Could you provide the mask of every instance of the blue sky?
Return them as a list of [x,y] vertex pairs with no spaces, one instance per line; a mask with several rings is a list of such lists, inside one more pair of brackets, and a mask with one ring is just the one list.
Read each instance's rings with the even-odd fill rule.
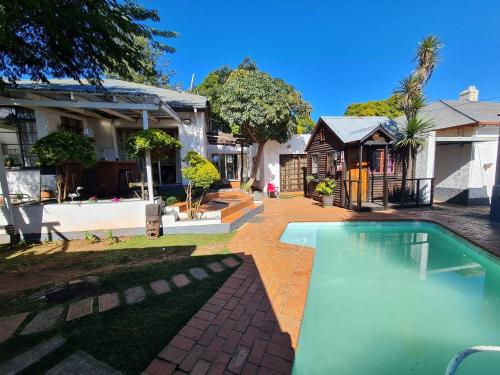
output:
[[235,66],[246,56],[253,57],[261,69],[294,85],[313,106],[313,120],[322,115],[341,115],[349,103],[386,98],[390,94],[399,80],[413,69],[412,58],[418,41],[425,35],[431,33],[437,34],[445,44],[442,54],[442,60],[425,91],[431,100],[443,98],[456,99],[460,91],[470,84],[477,85],[481,100],[500,96],[500,4],[498,0],[410,1],[398,0],[317,1],[229,0],[174,0],[164,1],[140,0],[146,7],[158,9],[162,20],[161,27],[180,32],[180,38],[169,41],[178,51],[170,57],[171,66],[177,73],[174,79],[188,88],[193,71],[198,84],[211,71],[224,64]]

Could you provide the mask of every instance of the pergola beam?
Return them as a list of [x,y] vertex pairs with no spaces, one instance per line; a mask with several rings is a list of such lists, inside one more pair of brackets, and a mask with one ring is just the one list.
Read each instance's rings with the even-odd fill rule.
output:
[[136,119],[117,111],[109,109],[99,109],[102,111],[109,114],[126,120],[132,122],[136,123]]
[[[36,100],[12,98],[0,97],[0,106],[14,106],[37,107],[62,108],[72,108],[93,109],[104,110],[102,109],[121,110],[157,110],[159,109],[159,105],[155,104],[149,103],[127,103],[123,102],[117,103],[109,102],[75,101],[44,99],[36,99]],[[165,107],[164,105],[160,105],[161,108]]]
[[97,119],[105,119],[107,118],[92,111],[83,109],[75,108],[64,108],[67,110],[71,112],[78,113],[88,117],[91,117]]

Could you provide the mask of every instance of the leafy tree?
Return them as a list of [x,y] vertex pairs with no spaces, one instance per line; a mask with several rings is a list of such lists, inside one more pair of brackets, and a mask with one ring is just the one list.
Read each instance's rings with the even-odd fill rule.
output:
[[147,24],[161,21],[157,11],[144,8],[134,0],[45,0],[41,1],[23,0],[0,0],[0,85],[5,85],[6,81],[14,83],[23,76],[27,76],[36,81],[48,82],[50,75],[57,78],[68,77],[78,80],[83,78],[94,84],[101,84],[102,73],[109,72],[126,79],[133,79],[133,73],[146,77],[157,76],[157,67],[144,57],[144,46],[137,42],[142,37],[154,51],[173,52],[173,48],[156,39],[176,37],[176,32],[155,29]]
[[[127,151],[132,159],[145,158],[149,151],[152,160],[160,160],[170,154],[174,150],[181,147],[181,143],[173,137],[159,129],[144,129],[146,130],[139,131],[127,140]],[[141,188],[142,198],[145,199],[144,180],[144,173],[142,170],[141,175]]]
[[[189,218],[194,219],[198,218],[199,209],[203,199],[204,193],[209,189],[211,185],[220,180],[220,175],[216,167],[208,160],[196,152],[194,151],[189,151],[183,161],[186,163],[186,167],[182,168],[182,175],[189,181],[185,188],[186,194],[186,200],[187,210]],[[195,188],[201,189],[201,194],[198,200],[193,203],[193,197]]]
[[37,156],[39,165],[56,167],[57,198],[59,203],[63,202],[67,196],[68,181],[70,173],[70,163],[79,162],[89,167],[95,164],[96,158],[94,150],[89,140],[82,136],[66,131],[58,131],[41,138],[32,146],[32,152]]
[[136,47],[142,50],[143,63],[148,69],[144,72],[135,71],[129,65],[129,74],[123,76],[118,72],[106,72],[106,76],[110,78],[122,79],[141,84],[145,84],[160,87],[170,87],[171,78],[173,77],[174,71],[168,68],[169,63],[165,56],[167,52],[159,48],[149,40],[143,37],[136,37],[134,40]]
[[370,101],[362,103],[358,103],[350,104],[346,109],[344,115],[349,116],[385,116],[391,118],[395,118],[400,116],[403,112],[400,110],[398,98],[396,95],[393,95],[387,99],[374,101]]
[[421,148],[425,145],[426,134],[433,128],[434,124],[432,120],[426,120],[419,118],[419,111],[425,104],[425,100],[423,92],[423,88],[430,78],[439,60],[439,52],[443,45],[437,37],[433,35],[428,35],[419,44],[414,59],[417,64],[413,73],[409,76],[404,78],[399,82],[399,86],[394,92],[403,111],[405,115],[405,121],[400,130],[396,146],[398,152],[398,156],[402,163],[403,168],[401,189],[402,193],[401,198],[403,201],[406,191],[406,183],[408,171],[414,168],[416,155]]
[[308,116],[309,117],[302,117],[297,119],[297,126],[296,133],[299,134],[308,134],[312,133],[312,131],[315,125],[314,121]]
[[292,86],[259,70],[236,69],[230,75],[222,87],[220,99],[220,108],[222,118],[231,125],[233,133],[241,134],[254,143],[258,144],[258,150],[248,183],[253,184],[255,179],[265,143],[269,140],[275,140],[281,143],[286,142],[297,127],[298,118],[310,116],[311,106],[304,101],[300,93]]

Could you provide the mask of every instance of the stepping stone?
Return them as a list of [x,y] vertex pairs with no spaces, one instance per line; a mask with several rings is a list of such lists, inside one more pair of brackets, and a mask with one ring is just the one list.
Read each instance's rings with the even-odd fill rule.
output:
[[170,292],[171,289],[169,284],[166,280],[162,279],[149,283],[151,288],[155,294],[160,295]]
[[25,319],[29,313],[22,313],[6,317],[0,318],[0,344],[4,342],[12,336],[12,335]]
[[191,282],[188,277],[184,274],[178,274],[172,277],[172,282],[179,288],[183,287],[187,285]]
[[114,308],[118,306],[119,306],[119,298],[117,293],[108,293],[98,296],[99,312],[103,312]]
[[207,265],[207,266],[212,272],[217,273],[222,272],[224,270],[220,262],[214,262]]
[[126,302],[129,305],[141,302],[145,299],[145,293],[144,289],[140,286],[139,286],[128,289],[124,291],[125,294]]
[[208,275],[204,268],[198,267],[196,267],[194,268],[189,269],[189,272],[192,276],[194,278],[197,280],[202,280],[208,277]]
[[222,261],[225,265],[231,268],[233,268],[239,265],[240,263],[235,258],[231,257],[226,257],[228,258],[224,258]]
[[65,375],[69,374],[80,375],[90,374],[95,375],[119,375],[123,374],[106,364],[98,360],[86,353],[81,351],[79,351],[65,359],[47,372],[46,375]]
[[63,337],[58,335],[42,343],[35,346],[0,365],[0,374],[5,375],[13,375],[21,372],[30,366],[61,347],[66,341]]
[[90,297],[77,302],[73,303],[70,305],[66,321],[68,321],[88,315],[92,313],[93,305],[93,297]]
[[57,306],[44,310],[38,313],[33,319],[24,329],[21,333],[21,335],[25,335],[37,333],[46,331],[52,328],[56,323],[64,310],[64,306]]

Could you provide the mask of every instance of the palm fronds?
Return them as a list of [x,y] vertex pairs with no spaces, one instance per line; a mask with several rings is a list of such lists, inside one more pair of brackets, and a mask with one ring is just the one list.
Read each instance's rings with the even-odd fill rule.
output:
[[414,59],[417,64],[417,67],[414,73],[415,76],[422,85],[426,83],[430,78],[440,59],[439,52],[443,45],[437,36],[431,34],[425,37],[418,45]]

